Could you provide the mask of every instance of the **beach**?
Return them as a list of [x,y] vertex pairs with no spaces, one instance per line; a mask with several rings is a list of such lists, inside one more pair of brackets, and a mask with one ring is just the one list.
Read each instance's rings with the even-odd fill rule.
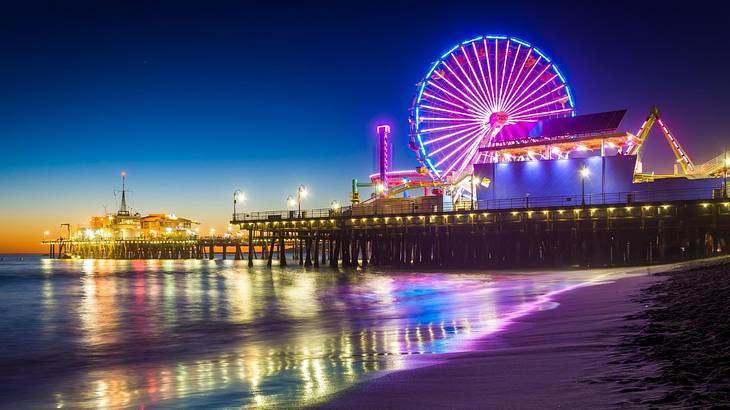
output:
[[[320,408],[497,408],[501,409],[556,408],[654,407],[664,404],[687,406],[718,404],[728,397],[727,388],[718,383],[726,381],[728,365],[727,353],[728,341],[727,324],[710,323],[728,308],[719,306],[727,300],[718,298],[729,282],[722,274],[728,267],[716,260],[655,268],[644,275],[625,278],[585,287],[557,295],[554,299],[558,307],[522,317],[504,330],[481,340],[472,352],[447,356],[443,362],[430,366],[395,372],[364,382],[331,398]],[[715,292],[715,302],[707,309],[707,292]],[[703,322],[701,318],[713,308],[715,315]],[[705,376],[712,378],[715,388],[706,386]],[[712,344],[703,347],[705,336],[712,339]],[[679,316],[678,311],[690,312]]]

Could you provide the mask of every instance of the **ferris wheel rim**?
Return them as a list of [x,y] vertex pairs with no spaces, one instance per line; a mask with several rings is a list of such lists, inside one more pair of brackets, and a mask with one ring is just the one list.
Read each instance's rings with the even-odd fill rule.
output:
[[[504,80],[507,64],[510,42],[517,44],[517,56],[522,46],[526,49],[525,62],[530,56],[531,50],[544,61],[544,66],[541,72],[533,79],[529,86],[521,91],[517,98],[507,102],[505,107],[498,107],[506,110],[522,104],[519,108],[523,110],[513,119],[523,121],[534,121],[538,118],[553,114],[564,114],[576,115],[575,102],[569,84],[559,68],[545,52],[518,37],[492,34],[478,36],[456,44],[431,64],[426,74],[421,80],[411,111],[419,158],[435,179],[445,179],[451,170],[442,174],[441,163],[434,163],[430,155],[435,153],[426,146],[435,141],[424,141],[422,134],[433,132],[436,128],[423,129],[421,124],[423,117],[421,110],[424,105],[424,93],[428,85],[439,88],[435,83],[430,82],[439,66],[445,67],[461,84],[468,93],[464,92],[452,84],[452,89],[458,92],[450,93],[453,99],[464,103],[461,108],[467,105],[471,107],[459,113],[452,112],[463,117],[453,118],[428,117],[435,122],[442,121],[446,124],[447,120],[452,122],[463,123],[463,125],[444,125],[444,130],[448,129],[458,134],[459,130],[469,129],[475,127],[475,120],[470,120],[478,115],[487,116],[493,116],[499,113],[493,110],[486,113],[484,107],[490,104],[494,107],[495,102],[490,100],[490,94],[496,91],[503,92],[499,85],[491,91],[485,91],[489,86],[486,81],[485,74],[480,72],[484,81],[480,82],[471,61],[471,57],[464,47],[472,47],[481,71],[482,67],[476,44],[483,41],[486,64],[490,64],[488,41],[495,40],[494,61],[495,68],[493,80],[491,68],[487,71],[491,81],[499,82],[505,87]],[[542,107],[535,106],[526,108],[523,104],[525,100],[530,98],[544,86],[554,79],[558,79],[559,86],[546,92],[533,101],[537,100],[544,95],[564,90],[566,107],[558,112],[539,113],[530,112]],[[460,64],[456,59],[456,65],[472,87],[470,89],[446,60],[453,57],[459,50],[467,57],[466,64]],[[475,146],[474,139],[481,141],[488,133],[490,139],[497,135],[501,132],[501,126],[496,130],[487,123],[482,134],[470,140],[469,149],[473,150],[479,148],[479,142]],[[555,73],[548,81],[543,81],[541,85],[525,97],[524,94],[547,70]],[[517,93],[538,63],[533,63],[529,73],[523,77],[522,82],[513,92]],[[514,55],[506,86],[509,88],[513,70],[518,58]],[[503,60],[499,61],[500,46],[498,42],[502,40],[506,41]],[[462,66],[467,64],[476,79],[477,87]],[[498,67],[499,62],[503,62],[502,77],[498,80]],[[434,111],[443,111],[448,115],[447,108],[427,107]],[[524,67],[524,61],[514,81],[518,81]],[[543,104],[546,106],[560,101],[556,100]],[[445,75],[441,74],[440,79],[448,82]],[[440,100],[446,104],[450,101]],[[512,90],[516,86],[512,82]],[[441,91],[448,92],[442,87]],[[443,150],[442,146],[436,150]],[[513,91],[509,89],[508,94]]]

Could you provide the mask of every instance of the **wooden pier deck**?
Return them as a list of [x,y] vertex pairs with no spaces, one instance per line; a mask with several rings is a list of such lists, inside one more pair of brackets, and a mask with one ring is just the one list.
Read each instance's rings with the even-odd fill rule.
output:
[[352,267],[381,266],[418,266],[451,268],[514,267],[613,266],[657,263],[710,256],[727,252],[730,242],[730,200],[719,198],[706,200],[648,201],[601,205],[528,207],[492,210],[415,213],[408,210],[378,215],[354,215],[352,209],[308,211],[307,216],[298,217],[290,212],[253,213],[236,215],[231,222],[248,232],[248,237],[267,244],[267,261],[269,266],[277,259],[282,266],[287,264],[287,248],[297,250],[294,262],[307,266],[323,265]]

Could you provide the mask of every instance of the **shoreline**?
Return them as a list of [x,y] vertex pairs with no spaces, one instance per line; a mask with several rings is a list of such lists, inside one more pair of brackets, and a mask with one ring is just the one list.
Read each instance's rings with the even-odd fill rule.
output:
[[[502,409],[575,407],[578,402],[581,407],[605,408],[639,400],[648,393],[641,389],[624,388],[621,384],[607,381],[621,379],[621,374],[632,370],[616,363],[616,349],[628,335],[627,328],[641,326],[639,318],[629,321],[627,317],[640,315],[650,307],[640,301],[641,291],[668,279],[670,272],[714,266],[727,261],[727,256],[665,265],[658,265],[628,269],[623,277],[590,284],[554,296],[552,300],[559,304],[553,309],[533,312],[517,319],[500,332],[485,336],[477,341],[473,351],[446,354],[435,364],[398,371],[367,380],[324,398],[314,408],[498,408]],[[651,372],[657,370],[647,365],[642,371]],[[655,388],[651,394],[662,394],[662,388]]]

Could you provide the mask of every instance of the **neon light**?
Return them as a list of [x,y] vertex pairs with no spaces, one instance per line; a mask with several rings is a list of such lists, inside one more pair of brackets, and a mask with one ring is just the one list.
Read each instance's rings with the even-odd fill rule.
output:
[[489,86],[491,90],[491,94],[493,99],[497,98],[496,97],[496,88],[494,82],[492,78],[491,70],[491,66],[489,56],[488,42],[486,38],[483,40],[483,44],[485,52],[485,56],[484,58],[487,64],[487,70],[489,81]]
[[478,36],[472,39],[468,40],[467,40],[463,42],[462,41],[462,45],[466,45],[482,39],[484,37],[482,36]]
[[486,112],[482,109],[484,108],[474,106],[472,103],[465,101],[459,97],[441,87],[434,83],[429,81],[429,85],[431,85],[441,91],[445,93],[468,106],[481,113],[486,114]]
[[[479,151],[479,147],[489,147],[497,143],[509,143],[510,134],[501,133],[502,129],[518,123],[528,123],[549,117],[575,115],[574,101],[565,77],[544,53],[521,39],[498,35],[476,36],[457,44],[429,68],[428,74],[419,85],[418,94],[413,106],[414,132],[418,141],[421,161],[438,177],[444,177],[454,171],[456,176],[479,160],[498,161],[498,157]],[[549,152],[524,156],[532,159],[549,158]],[[504,49],[500,49],[500,41],[505,41]]]
[[568,100],[570,105],[573,110],[571,116],[573,117],[577,116],[576,115],[575,109],[574,111],[575,106],[570,88],[566,83],[566,85],[565,89],[568,96]]
[[442,60],[444,60],[446,58],[457,49],[459,48],[459,45],[457,45],[455,46],[447,52],[443,54],[440,58]]
[[421,106],[420,108],[424,108],[437,111],[444,112],[452,113],[456,115],[473,117],[474,118],[483,118],[483,116],[481,116],[474,114],[463,112],[458,112],[458,111],[441,108],[436,107],[432,106],[422,105]]
[[530,48],[531,46],[530,44],[520,39],[513,37],[511,37],[511,39],[512,41],[521,45],[525,47],[526,47]]
[[[493,106],[493,98],[489,91],[489,86],[484,76],[484,72],[481,63],[475,41],[472,46],[478,65],[481,76],[482,82],[478,84],[482,87],[484,93],[488,96],[488,100],[490,101],[490,106]],[[486,49],[485,52],[486,54]]]
[[[470,69],[478,85],[477,91],[482,91],[479,93],[486,105],[488,108],[489,106],[491,110],[492,105],[483,90],[482,85],[479,80],[474,69],[470,58],[467,58],[467,62]],[[474,87],[474,84],[466,73],[464,73],[472,87]],[[462,51],[465,55],[469,55],[464,50],[462,46]],[[476,43],[472,43],[473,46]],[[461,67],[460,63],[459,65],[460,69]],[[478,54],[477,57],[478,60]],[[457,63],[458,65],[458,60]]]
[[547,62],[549,63],[552,61],[543,53],[537,48],[533,47],[533,50]]
[[558,76],[560,78],[561,82],[566,83],[566,81],[564,77],[560,71],[558,70],[557,66],[553,65],[552,67],[554,71]]
[[[483,101],[476,101],[471,98],[464,93],[461,89],[457,87],[447,79],[445,77],[443,80],[445,81],[466,98],[470,101],[476,106],[480,107],[483,112],[489,112],[489,107],[485,106]],[[447,68],[454,76],[463,87],[465,89],[477,100],[480,98],[476,96],[470,87],[469,87],[463,82],[461,78],[445,61],[444,64]],[[463,73],[463,69],[456,59],[455,61]]]
[[465,107],[449,101],[424,92],[423,94],[427,96],[429,98],[437,100],[443,102],[443,103],[451,105],[455,107],[460,108],[464,111]]
[[434,139],[426,141],[423,145],[427,145],[447,139],[457,135],[459,135],[465,132],[468,132],[476,128],[478,128],[482,126],[480,125],[476,125],[465,129],[456,131],[452,133],[444,135]]
[[[471,79],[461,65],[458,60],[454,60],[460,70],[471,86],[471,88],[467,87],[474,98],[481,100],[481,101],[488,110],[489,106],[486,100],[482,97],[477,96],[478,92],[476,93],[472,90],[477,88],[474,84]],[[460,77],[456,77],[458,78],[460,83],[466,87],[466,85],[461,81]],[[462,45],[461,50],[463,54],[466,54]],[[469,62],[469,59],[466,60]]]

